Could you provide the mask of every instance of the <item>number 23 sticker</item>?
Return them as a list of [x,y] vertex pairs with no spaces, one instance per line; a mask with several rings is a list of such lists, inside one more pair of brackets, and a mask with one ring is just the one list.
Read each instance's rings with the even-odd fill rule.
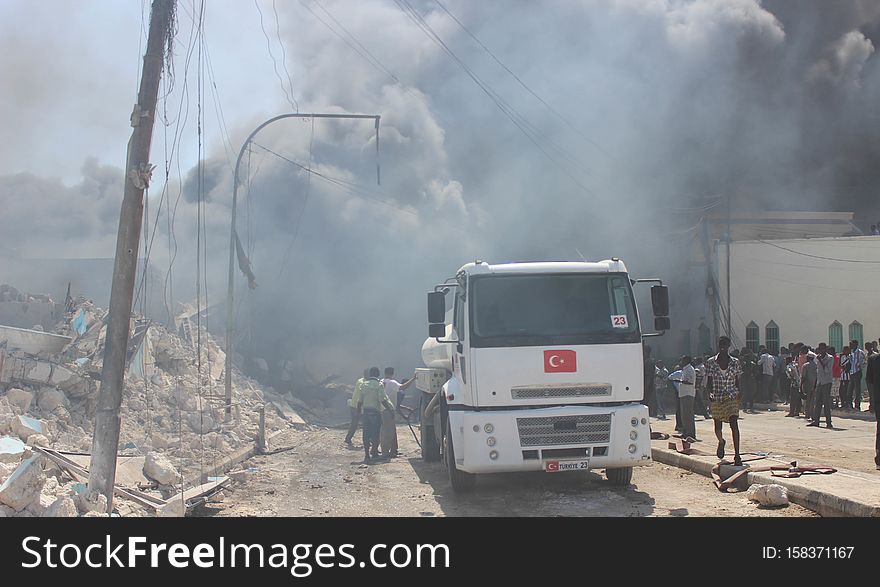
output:
[[613,328],[628,328],[628,321],[626,315],[611,315],[611,320]]

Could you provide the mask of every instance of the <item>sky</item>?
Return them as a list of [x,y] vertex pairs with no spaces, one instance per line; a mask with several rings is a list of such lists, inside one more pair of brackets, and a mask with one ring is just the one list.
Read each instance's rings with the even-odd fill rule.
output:
[[[354,374],[372,364],[416,368],[424,332],[424,293],[476,257],[492,262],[622,257],[636,276],[661,276],[673,283],[672,304],[683,309],[703,291],[684,279],[687,244],[701,215],[727,196],[740,208],[855,211],[861,220],[880,216],[877,198],[880,145],[880,73],[875,49],[880,35],[880,5],[871,1],[645,0],[497,1],[433,0],[191,0],[179,2],[172,54],[163,82],[151,157],[156,169],[148,197],[149,258],[162,279],[162,299],[213,304],[224,301],[234,161],[248,133],[271,116],[294,111],[379,114],[379,186],[373,122],[293,119],[266,127],[243,158],[237,230],[251,259],[259,287],[251,292],[238,276],[238,312],[250,352],[274,361],[289,360],[320,373]],[[5,139],[0,146],[0,255],[23,257],[113,257],[124,165],[150,3],[139,0],[88,0],[81,2],[6,0],[0,4],[0,122]]]

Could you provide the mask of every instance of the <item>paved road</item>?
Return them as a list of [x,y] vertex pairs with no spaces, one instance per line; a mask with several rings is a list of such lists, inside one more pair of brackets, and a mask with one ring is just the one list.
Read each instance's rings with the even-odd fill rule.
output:
[[465,497],[451,493],[443,464],[425,464],[419,458],[418,448],[407,426],[400,425],[399,433],[402,456],[389,462],[369,466],[360,464],[363,453],[346,449],[341,441],[344,430],[314,427],[284,432],[273,440],[274,447],[293,446],[292,450],[272,455],[256,457],[243,464],[256,470],[242,482],[236,482],[220,502],[207,505],[200,515],[233,516],[599,516],[605,517],[632,516],[814,516],[813,512],[793,504],[780,509],[763,509],[747,500],[744,493],[719,493],[707,478],[659,463],[636,469],[633,484],[627,488],[612,488],[599,472],[503,474],[480,477],[476,492]]

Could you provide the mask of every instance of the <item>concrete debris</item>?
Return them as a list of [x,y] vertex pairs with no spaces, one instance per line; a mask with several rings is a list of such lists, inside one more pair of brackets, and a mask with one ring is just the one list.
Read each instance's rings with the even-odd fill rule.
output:
[[[5,463],[14,464],[19,463],[25,450],[25,445],[20,439],[8,436],[2,436],[0,439],[0,463],[7,464]],[[2,470],[0,470],[0,476],[2,476]]]
[[749,500],[758,502],[759,505],[773,507],[787,505],[789,502],[786,488],[777,484],[769,484],[765,485],[757,484],[752,484],[748,489],[746,493]]
[[[134,315],[131,323],[132,341],[128,353],[120,413],[121,423],[119,443],[121,453],[144,460],[138,471],[160,487],[122,480],[117,470],[117,487],[142,493],[117,493],[113,503],[120,515],[152,515],[157,508],[149,508],[149,497],[164,501],[172,491],[180,491],[181,476],[189,485],[198,480],[203,463],[224,461],[234,451],[253,445],[259,427],[258,407],[265,405],[269,382],[261,383],[242,374],[236,365],[232,368],[232,418],[226,419],[224,384],[226,354],[190,309],[182,308],[172,328]],[[104,515],[101,503],[84,501],[83,462],[76,468],[43,458],[36,467],[30,449],[48,448],[70,455],[90,452],[99,392],[106,333],[107,311],[83,297],[73,297],[47,320],[35,317],[4,332],[26,344],[0,342],[0,476],[7,498],[15,507],[0,506],[0,516],[41,516]],[[281,394],[275,394],[265,416],[266,434],[288,427],[300,402],[290,391],[299,382],[294,376]],[[0,284],[0,302],[31,303],[37,299]],[[270,375],[269,363],[256,358],[256,375]],[[248,363],[239,356],[235,365]],[[292,364],[287,363],[287,373],[293,374]],[[6,324],[0,311],[0,325]]]
[[172,497],[164,506],[160,507],[157,513],[157,517],[184,517],[186,512],[185,502],[177,495]]
[[29,416],[25,416],[21,415],[16,417],[13,421],[13,431],[21,440],[26,441],[31,435],[48,433],[43,421],[34,418]]
[[66,395],[57,389],[47,387],[41,388],[37,395],[37,405],[43,414],[51,414],[58,408],[62,406],[66,408],[71,404]]
[[73,500],[77,509],[80,514],[85,515],[91,513],[106,514],[107,510],[107,498],[102,494],[94,492],[85,491],[74,495]]
[[48,439],[42,434],[31,434],[27,439],[25,443],[29,446],[33,447],[34,446],[44,447],[48,447],[50,443]]
[[144,476],[157,482],[161,485],[171,486],[179,481],[179,476],[178,472],[168,458],[161,454],[156,452],[149,452],[146,457],[143,469]]
[[47,508],[43,514],[43,517],[62,517],[67,518],[74,517],[78,517],[79,513],[73,498],[69,496],[64,495],[56,498],[56,500]]
[[40,455],[34,455],[21,462],[14,472],[0,486],[0,504],[8,506],[17,512],[21,512],[35,501],[39,500],[45,479],[40,463],[41,459]]
[[16,388],[12,388],[7,391],[7,398],[10,405],[17,410],[19,414],[23,414],[27,413],[33,399],[34,398],[34,394],[28,391]]

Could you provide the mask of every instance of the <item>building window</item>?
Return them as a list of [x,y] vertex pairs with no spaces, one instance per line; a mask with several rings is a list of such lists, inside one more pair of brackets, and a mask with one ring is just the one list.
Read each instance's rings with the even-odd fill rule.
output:
[[837,352],[841,351],[844,345],[842,324],[835,320],[828,328],[828,333],[829,345],[835,348]]
[[746,347],[756,354],[759,349],[759,334],[760,330],[758,325],[753,320],[746,326]]
[[849,326],[849,339],[858,341],[859,348],[863,347],[863,328],[862,324],[857,321],[853,321]]
[[777,324],[772,319],[765,327],[765,344],[768,350],[774,353],[779,353],[779,329]]

